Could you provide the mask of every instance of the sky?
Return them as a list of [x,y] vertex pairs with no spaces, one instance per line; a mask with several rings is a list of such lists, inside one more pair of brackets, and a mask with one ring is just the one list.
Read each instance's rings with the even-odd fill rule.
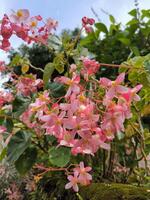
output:
[[[59,24],[57,32],[58,33],[62,32],[60,31],[66,28],[73,29],[80,26],[81,22],[81,18],[84,16],[92,17],[95,18],[94,14],[92,13],[91,8],[95,8],[94,9],[98,15],[101,21],[108,25],[109,23],[109,19],[107,15],[103,12],[100,10],[102,9],[111,14],[115,17],[117,22],[122,22],[122,24],[125,24],[130,18],[130,17],[127,13],[132,9],[134,8],[134,0],[18,0],[0,0],[0,18],[2,17],[4,13],[10,14],[12,9],[13,10],[17,10],[21,8],[24,8],[29,9],[30,13],[34,16],[40,14],[43,18],[47,18],[50,17],[55,19],[58,20]],[[142,9],[146,9],[150,8],[150,0],[139,0],[139,7]],[[13,47],[16,48],[22,43],[19,39],[13,38],[12,43]],[[7,54],[3,52],[0,49],[0,60],[6,60]]]

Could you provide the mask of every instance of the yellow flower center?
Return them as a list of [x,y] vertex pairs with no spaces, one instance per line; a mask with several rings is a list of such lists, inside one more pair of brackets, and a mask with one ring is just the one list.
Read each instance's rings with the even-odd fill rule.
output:
[[79,97],[79,101],[84,102],[86,100],[85,96],[81,95]]
[[69,80],[65,83],[70,86],[71,85],[73,84],[73,81],[71,80]]
[[20,10],[17,11],[17,16],[20,17],[24,16],[23,15],[23,12]]
[[57,125],[61,125],[61,120],[58,119],[56,122]]
[[32,21],[31,24],[32,27],[36,27],[37,26],[37,22],[36,21]]

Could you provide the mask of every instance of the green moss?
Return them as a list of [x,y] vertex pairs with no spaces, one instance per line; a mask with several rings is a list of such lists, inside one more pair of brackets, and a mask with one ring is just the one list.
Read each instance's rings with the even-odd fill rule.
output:
[[150,200],[150,193],[144,188],[134,186],[130,185],[122,184],[113,184],[95,183],[91,184],[93,185],[83,188],[82,188],[80,193],[84,200]]

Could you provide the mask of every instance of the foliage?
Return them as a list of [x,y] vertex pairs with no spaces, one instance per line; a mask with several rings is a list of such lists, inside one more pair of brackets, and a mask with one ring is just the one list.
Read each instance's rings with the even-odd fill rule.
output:
[[[150,95],[150,54],[147,54],[149,46],[149,36],[148,27],[149,21],[144,22],[149,15],[149,10],[142,10],[140,17],[137,10],[133,10],[129,13],[133,18],[122,31],[121,25],[117,23],[113,16],[109,15],[111,23],[109,30],[103,23],[95,23],[95,28],[93,29],[94,20],[85,16],[82,20],[82,28],[78,31],[76,37],[65,34],[60,38],[52,33],[48,38],[50,31],[56,27],[56,20],[49,19],[42,28],[36,27],[38,31],[37,36],[33,35],[32,27],[30,23],[33,19],[37,22],[42,20],[40,16],[28,17],[28,23],[20,17],[29,12],[26,10],[20,10],[13,14],[18,21],[13,22],[14,17],[5,15],[1,23],[1,35],[3,39],[0,48],[7,51],[10,45],[9,40],[13,33],[11,31],[9,36],[3,33],[8,27],[15,32],[25,41],[32,41],[43,44],[46,46],[33,45],[33,48],[22,47],[20,54],[14,52],[9,65],[5,65],[1,63],[0,69],[3,74],[11,74],[10,79],[4,86],[4,90],[0,92],[0,159],[3,164],[6,160],[10,165],[14,164],[17,171],[24,177],[28,173],[34,168],[34,172],[33,179],[31,180],[33,188],[33,198],[39,198],[38,193],[36,195],[35,182],[39,186],[41,191],[45,190],[48,178],[52,179],[55,173],[59,175],[55,183],[57,187],[62,186],[68,189],[72,187],[75,192],[78,192],[80,185],[85,186],[90,184],[92,179],[91,172],[93,168],[93,181],[106,180],[125,183],[129,182],[141,184],[148,184],[150,176],[149,168],[150,138],[149,127],[144,124],[142,117],[149,115]],[[66,184],[66,180],[61,181],[59,178],[64,177],[63,172],[67,177],[70,182]],[[116,63],[114,64],[102,63],[90,58],[95,55],[96,59],[105,62]],[[87,37],[83,38],[80,36],[83,30],[87,32]],[[14,22],[18,28],[23,27],[18,34]],[[144,43],[140,47],[141,37],[142,33]],[[112,79],[101,77],[104,73]],[[111,76],[106,73],[108,68],[111,72]],[[105,34],[100,39],[101,33]],[[40,182],[45,185],[40,187]],[[26,32],[26,26],[30,29]],[[81,198],[79,193],[76,197]],[[35,70],[41,73],[34,73]],[[52,197],[55,198],[55,191]],[[47,194],[43,198],[47,198]]]

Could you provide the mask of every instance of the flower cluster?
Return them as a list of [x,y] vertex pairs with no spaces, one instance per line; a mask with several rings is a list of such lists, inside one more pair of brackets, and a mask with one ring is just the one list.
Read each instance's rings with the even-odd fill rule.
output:
[[6,65],[4,61],[0,61],[0,72],[2,72],[6,71]]
[[78,184],[85,186],[90,184],[90,183],[92,179],[92,178],[91,174],[87,173],[92,170],[92,168],[88,166],[89,167],[84,167],[84,163],[82,162],[80,162],[79,166],[73,169],[73,175],[69,175],[68,178],[68,179],[70,182],[65,185],[65,189],[67,189],[74,188],[72,189],[76,192],[78,192],[79,189]]
[[12,102],[13,98],[14,99],[12,94],[9,92],[4,91],[0,91],[0,108],[2,108],[3,107],[5,103],[9,103]]
[[107,106],[106,107],[106,111],[103,117],[102,124],[102,129],[105,133],[109,139],[113,139],[115,133],[123,132],[124,130],[124,123],[125,119],[127,119],[131,118],[132,114],[131,113],[131,103],[134,99],[134,101],[139,101],[140,97],[136,94],[142,87],[142,85],[138,85],[134,88],[129,88],[120,84],[124,81],[125,75],[125,73],[123,73],[119,75],[115,81],[112,81],[106,78],[101,78],[99,82],[102,87],[106,90],[106,93],[103,100],[103,105]]
[[82,20],[82,25],[86,32],[89,33],[93,31],[93,30],[91,26],[95,23],[95,20],[92,18],[83,17]]
[[21,94],[25,96],[29,96],[33,93],[37,92],[37,89],[43,87],[43,81],[40,79],[36,79],[36,76],[34,75],[28,75],[24,76],[20,76],[18,80],[16,81],[15,79],[14,82],[16,84],[17,94]]
[[100,67],[100,65],[97,61],[89,59],[90,58],[84,58],[82,59],[83,63],[83,69],[81,71],[82,76],[83,75],[85,80],[88,80],[88,77],[96,74]]
[[11,39],[12,35],[15,35],[23,40],[29,44],[30,43],[33,41],[34,42],[39,42],[43,44],[47,44],[48,37],[51,33],[53,29],[55,30],[58,24],[58,22],[50,18],[46,20],[47,21],[42,23],[45,25],[38,27],[39,22],[42,22],[43,20],[41,16],[34,16],[32,17],[27,9],[20,9],[16,12],[12,11],[14,12],[12,14],[8,16],[5,14],[1,22],[0,29],[0,35],[2,38],[0,46],[0,49],[2,49],[6,51],[10,50],[11,46],[10,41],[10,37]]
[[[137,101],[140,97],[135,93],[139,91],[142,86],[139,85],[132,89],[120,84],[123,82],[125,75],[124,73],[120,74],[114,82],[106,78],[101,78],[97,87],[105,89],[105,95],[102,102],[98,104],[91,94],[87,92],[82,84],[82,69],[81,74],[76,71],[72,71],[71,67],[70,78],[62,76],[55,79],[56,82],[66,85],[67,89],[66,95],[63,97],[64,101],[59,103],[52,101],[49,96],[52,91],[46,91],[37,98],[35,102],[30,105],[28,110],[22,115],[21,119],[30,127],[35,127],[37,133],[40,131],[47,135],[52,135],[56,137],[59,145],[64,146],[70,147],[73,155],[82,154],[89,154],[94,155],[99,148],[110,149],[109,143],[115,136],[115,134],[119,133],[124,131],[124,121],[132,116],[130,108],[133,100]],[[91,70],[89,66],[97,66],[92,70],[96,71],[100,64],[95,61],[87,59],[83,66],[83,70],[88,64],[88,70]],[[98,109],[99,106],[103,106],[104,111],[101,114]]]

